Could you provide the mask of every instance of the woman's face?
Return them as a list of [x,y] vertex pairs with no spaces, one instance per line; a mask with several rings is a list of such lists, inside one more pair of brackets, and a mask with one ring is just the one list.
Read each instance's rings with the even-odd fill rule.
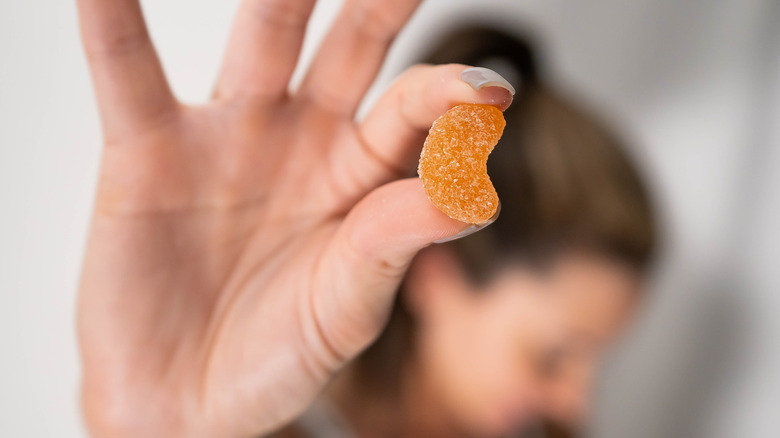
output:
[[640,279],[634,271],[609,259],[579,253],[563,254],[544,272],[514,266],[502,270],[486,285],[479,287],[469,284],[445,249],[435,249],[421,255],[411,275],[407,299],[419,322],[418,351],[419,364],[429,391],[433,392],[448,416],[468,432],[478,436],[501,436],[529,425],[543,417],[576,427],[586,409],[589,389],[598,360],[604,349],[616,336],[632,312]]

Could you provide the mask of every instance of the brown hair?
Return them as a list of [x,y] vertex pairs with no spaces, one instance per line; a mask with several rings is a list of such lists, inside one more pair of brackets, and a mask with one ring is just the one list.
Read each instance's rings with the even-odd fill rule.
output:
[[[497,61],[511,68],[519,79],[514,104],[506,111],[507,126],[503,137],[488,161],[488,172],[502,202],[502,210],[496,223],[473,235],[445,244],[455,253],[469,275],[476,281],[488,279],[494,269],[509,260],[519,260],[532,265],[543,265],[559,252],[574,248],[591,250],[623,262],[642,273],[647,267],[655,248],[656,229],[648,194],[635,167],[614,135],[590,115],[552,90],[539,78],[534,53],[524,39],[486,27],[469,27],[448,35],[425,61],[435,64],[456,62],[471,65],[485,65]],[[354,369],[362,387],[391,390],[413,338],[414,321],[398,299],[387,328],[379,340],[358,359]]]
[[473,276],[483,276],[502,259],[519,256],[531,263],[542,263],[557,250],[578,246],[596,250],[625,262],[641,271],[646,268],[653,252],[656,232],[649,197],[637,171],[619,140],[597,120],[552,90],[540,80],[535,55],[526,40],[491,28],[471,27],[450,34],[427,59],[434,64],[453,62],[476,65],[498,61],[509,67],[519,80],[515,102],[506,112],[507,126],[503,137],[488,161],[488,173],[502,201],[502,210],[496,223],[471,237],[454,242],[451,246]]

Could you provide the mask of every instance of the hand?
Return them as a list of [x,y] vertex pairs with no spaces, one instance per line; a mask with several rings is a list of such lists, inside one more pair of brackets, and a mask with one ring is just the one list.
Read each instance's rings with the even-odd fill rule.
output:
[[405,269],[416,252],[433,241],[456,234],[468,226],[443,216],[427,199],[417,179],[397,180],[414,164],[424,132],[439,115],[458,102],[490,103],[504,109],[512,99],[506,89],[491,87],[476,91],[458,78],[463,65],[414,67],[402,76],[361,123],[354,120],[355,111],[382,62],[389,44],[419,3],[414,0],[348,0],[298,92],[288,94],[288,81],[298,56],[313,0],[243,0],[213,99],[202,106],[183,106],[172,95],[146,30],[137,0],[78,0],[83,39],[102,115],[105,140],[98,191],[80,287],[78,329],[83,365],[82,401],[88,428],[97,437],[249,437],[273,430],[300,414],[340,367],[367,346],[380,332]]

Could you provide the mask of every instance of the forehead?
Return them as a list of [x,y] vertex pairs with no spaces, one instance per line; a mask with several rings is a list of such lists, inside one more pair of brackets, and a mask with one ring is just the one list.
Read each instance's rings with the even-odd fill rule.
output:
[[639,275],[631,268],[611,259],[585,254],[575,254],[563,258],[554,266],[548,278],[549,296],[573,330],[581,331],[584,335],[603,340],[610,338],[616,333],[631,315],[636,302],[640,281]]
[[516,267],[505,271],[494,285],[498,293],[494,295],[503,311],[514,313],[517,323],[525,325],[534,319],[547,326],[553,326],[559,331],[565,331],[594,344],[606,343],[617,334],[633,312],[640,283],[640,277],[635,271],[613,260],[589,254],[571,254],[560,257],[550,269],[542,273]]

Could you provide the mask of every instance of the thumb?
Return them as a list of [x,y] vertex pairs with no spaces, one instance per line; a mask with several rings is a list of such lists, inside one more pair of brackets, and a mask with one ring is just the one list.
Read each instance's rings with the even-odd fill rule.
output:
[[362,263],[371,263],[376,269],[397,268],[403,272],[410,260],[418,251],[434,242],[444,240],[470,228],[470,225],[450,218],[433,205],[424,191],[421,181],[417,178],[409,178],[384,185],[373,191],[354,207],[342,225],[340,242],[349,245],[363,256]]
[[316,284],[312,291],[312,309],[325,343],[342,363],[356,355],[377,337],[386,321],[399,285],[411,261],[418,251],[434,242],[474,232],[479,228],[452,219],[437,209],[426,196],[419,179],[413,178],[390,183],[371,192],[350,211],[324,254],[315,278]]

